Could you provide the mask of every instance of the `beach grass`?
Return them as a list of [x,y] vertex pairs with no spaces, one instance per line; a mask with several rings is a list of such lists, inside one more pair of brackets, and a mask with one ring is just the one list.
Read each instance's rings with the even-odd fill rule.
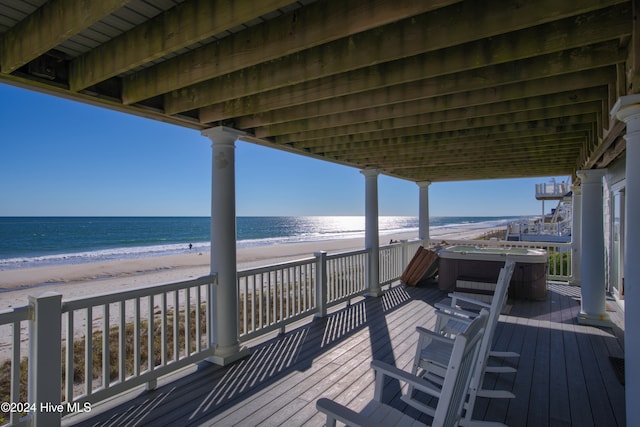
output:
[[493,230],[486,232],[474,239],[472,240],[490,240],[493,238],[495,238],[499,240],[505,240],[507,231],[506,227],[503,229],[499,229]]

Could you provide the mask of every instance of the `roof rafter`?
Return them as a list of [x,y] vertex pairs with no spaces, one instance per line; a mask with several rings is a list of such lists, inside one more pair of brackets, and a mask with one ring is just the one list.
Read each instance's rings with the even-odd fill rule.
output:
[[158,65],[124,78],[122,99],[125,104],[133,103],[263,62],[276,59],[286,54],[290,54],[408,17],[454,3],[461,0],[436,0],[428,2],[405,0],[399,0],[380,2],[353,0],[332,0],[314,3],[309,6],[247,29],[237,36],[233,34],[217,43],[212,43]]
[[209,123],[240,116],[255,114],[275,108],[290,107],[306,103],[308,99],[324,100],[351,95],[362,98],[360,105],[365,108],[424,98],[435,97],[461,92],[474,91],[487,88],[565,74],[617,64],[624,61],[626,54],[622,49],[616,49],[617,42],[607,42],[592,46],[496,65],[424,79],[424,73],[430,66],[422,57],[403,60],[402,64],[389,63],[316,81],[307,82],[293,86],[206,107],[200,110],[200,121]]
[[[538,18],[523,11],[498,30],[506,33],[496,35],[497,28],[489,26],[470,29],[463,15],[453,19],[441,15],[457,12],[457,8],[446,8],[385,26],[384,31],[372,30],[339,40],[273,61],[257,65],[248,71],[240,71],[165,94],[165,110],[168,115],[300,83],[429,52],[422,61],[430,66],[425,70],[424,78],[521,59],[616,39],[622,34],[631,34],[631,25],[627,17],[630,12],[630,5],[624,4],[512,32],[510,28],[519,28],[530,21],[539,22]],[[470,9],[463,11],[471,14],[477,12]],[[503,7],[491,3],[489,7]],[[491,37],[478,41],[477,37]]]
[[26,19],[3,35],[0,46],[0,64],[2,73],[10,73],[54,48],[62,42],[77,34],[126,4],[129,0],[104,0],[96,1],[74,0],[54,0],[43,5]]
[[[259,1],[249,0],[193,0],[181,4],[166,12],[76,59],[70,67],[70,90],[75,91],[83,89],[154,60],[200,41],[218,34],[291,3],[290,0],[263,0]],[[190,25],[183,24],[190,21]]]

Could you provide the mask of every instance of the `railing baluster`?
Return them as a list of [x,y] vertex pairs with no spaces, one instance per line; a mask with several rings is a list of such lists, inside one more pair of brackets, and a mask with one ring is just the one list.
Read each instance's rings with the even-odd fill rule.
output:
[[180,332],[179,323],[180,314],[179,305],[179,294],[177,289],[173,291],[174,296],[173,307],[174,318],[173,325],[173,341],[174,355],[173,360],[178,361],[180,356],[179,339]]
[[148,370],[149,372],[153,371],[155,367],[154,346],[154,331],[155,327],[154,322],[154,296],[150,295],[148,298],[148,362]]
[[67,402],[71,402],[73,400],[74,370],[74,311],[68,311],[67,316],[66,346],[65,353],[66,358],[65,375],[65,398]]
[[191,355],[191,336],[190,332],[191,318],[191,298],[190,300],[191,292],[192,288],[186,288],[184,296],[185,318],[185,357]]
[[109,329],[110,323],[110,318],[109,320],[110,313],[109,304],[103,304],[103,334],[102,345],[102,387],[106,389],[109,387],[110,379],[110,347],[109,349],[110,333]]
[[258,313],[259,311],[258,326],[261,330],[264,326],[264,303],[263,298],[264,300],[263,291],[263,274],[261,273],[256,276],[256,282],[258,282],[256,287],[256,291],[258,296]]
[[124,383],[126,376],[126,310],[126,301],[122,300],[124,301],[120,301],[119,308],[119,353],[118,357],[119,361],[119,379],[120,383]]
[[91,306],[86,309],[85,341],[85,394],[88,396],[92,394],[92,376],[93,360],[93,342],[92,325],[93,319],[92,308]]
[[258,323],[256,317],[257,298],[256,291],[256,275],[250,276],[251,280],[251,297],[250,302],[251,300],[250,308],[251,314],[250,331],[255,331]]
[[168,326],[167,299],[167,295],[164,291],[161,295],[161,328],[160,332],[161,342],[161,366],[165,366],[167,363],[167,355],[168,357],[167,348],[167,332]]
[[[11,367],[11,377],[10,400],[13,403],[17,403],[21,402],[20,395],[20,389],[21,385],[20,381],[21,367],[20,353],[21,335],[21,323],[19,320],[15,320],[12,325],[12,344]],[[10,423],[12,424],[16,423],[19,416],[18,412],[10,411]]]
[[134,313],[134,326],[133,330],[134,338],[134,352],[133,356],[134,366],[134,376],[136,377],[140,375],[141,352],[140,321],[140,298],[136,296],[135,300]]
[[[195,322],[195,330],[196,336],[194,337],[196,346],[196,352],[200,352],[202,349],[202,341],[201,320],[202,314],[201,310],[202,302],[202,288],[198,286],[196,295]],[[206,320],[204,325],[207,325],[208,320]],[[206,287],[209,288],[209,286]]]

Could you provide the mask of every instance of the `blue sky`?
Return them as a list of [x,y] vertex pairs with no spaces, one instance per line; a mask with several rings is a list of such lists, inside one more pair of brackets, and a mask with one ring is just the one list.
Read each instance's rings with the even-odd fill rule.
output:
[[[163,216],[206,216],[210,214],[211,158],[210,142],[197,131],[0,84],[0,216]],[[364,215],[364,176],[356,169],[238,141],[236,148],[237,216],[296,215]],[[442,183],[433,183],[430,187],[430,216],[472,216],[537,215],[541,213],[541,203],[534,199],[534,184],[545,182],[550,178],[524,179]],[[379,215],[399,215],[418,216],[418,186],[414,183],[380,175],[379,182]]]

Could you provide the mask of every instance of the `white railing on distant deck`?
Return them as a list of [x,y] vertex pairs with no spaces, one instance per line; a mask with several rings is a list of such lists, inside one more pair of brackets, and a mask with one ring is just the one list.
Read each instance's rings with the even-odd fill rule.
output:
[[[549,257],[548,268],[548,274],[547,276],[549,280],[568,281],[571,277],[572,254],[571,243],[551,242],[504,241],[490,240],[474,240],[473,245],[479,247],[525,248],[542,249],[546,250]],[[447,239],[447,243],[453,245],[468,245],[470,240],[455,240]],[[435,244],[436,240],[431,242]]]
[[527,235],[539,235],[562,236],[567,236],[570,234],[572,225],[571,221],[549,222],[543,222],[539,220],[524,220],[522,221],[510,223],[507,231],[509,235],[517,236],[522,239],[525,239]]
[[540,198],[549,197],[563,197],[569,192],[570,188],[570,184],[564,182],[556,182],[554,181],[550,183],[535,184],[536,197]]

